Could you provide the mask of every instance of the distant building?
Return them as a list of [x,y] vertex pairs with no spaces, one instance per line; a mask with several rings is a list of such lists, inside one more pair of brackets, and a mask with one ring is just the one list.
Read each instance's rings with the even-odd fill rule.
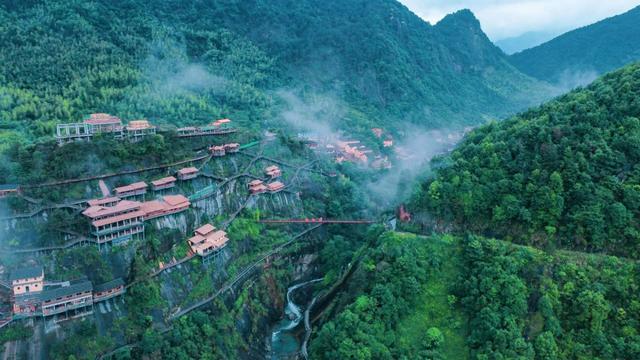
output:
[[30,316],[36,314],[39,310],[40,295],[44,288],[44,272],[42,267],[39,266],[29,267],[17,269],[10,274],[10,282],[12,287],[13,301],[12,311],[15,315]]
[[153,191],[158,191],[167,189],[172,188],[175,186],[176,178],[172,176],[168,176],[170,177],[165,177],[151,182],[152,186]]
[[225,231],[217,229],[212,224],[207,224],[196,229],[193,237],[189,238],[188,243],[193,253],[196,254],[206,260],[210,257],[218,255],[222,249],[226,246],[229,240]]
[[353,146],[359,144],[359,141],[338,141],[338,148],[341,154],[336,159],[337,162],[340,163],[344,161],[359,162],[366,164],[368,163],[368,158],[365,151],[362,150],[355,146]]
[[148,186],[145,182],[137,182],[125,186],[117,187],[114,190],[115,194],[120,198],[124,198],[141,195],[144,195]]
[[14,296],[19,296],[25,294],[40,293],[44,287],[44,272],[42,266],[36,266],[34,267],[29,267],[17,269],[11,273],[10,279],[13,293]]
[[111,197],[106,197],[98,199],[92,199],[87,201],[87,204],[89,207],[94,206],[101,206],[108,207],[116,205],[121,199],[118,197],[113,196]]
[[95,286],[93,290],[93,298],[94,303],[102,301],[121,295],[125,293],[125,284],[123,278],[117,278],[108,282]]
[[133,141],[140,141],[143,137],[156,134],[156,126],[151,125],[148,120],[142,119],[144,120],[133,120],[128,123],[126,127],[126,134],[129,139]]
[[258,194],[266,192],[268,190],[266,186],[264,184],[262,180],[257,179],[252,181],[248,184],[248,188],[251,194]]
[[224,145],[226,153],[235,153],[239,151],[240,149],[240,144],[238,143],[230,143]]
[[224,145],[215,145],[208,148],[211,154],[215,157],[221,157],[226,155],[226,149]]
[[0,184],[0,198],[2,198],[13,194],[17,194],[19,189],[18,185],[14,184]]
[[231,122],[231,120],[226,118],[224,119],[220,119],[213,122],[209,125],[216,127],[222,127],[229,126]]
[[65,286],[44,291],[41,295],[41,306],[43,317],[51,316],[64,313],[67,315],[70,313],[74,316],[83,314],[92,313],[93,300],[92,285],[91,281],[80,281],[69,286]]
[[275,165],[272,165],[265,168],[265,175],[271,178],[276,178],[281,176],[283,174],[282,173],[279,167]]
[[136,201],[122,200],[114,206],[109,207],[101,206],[91,206],[82,213],[91,220],[91,234],[95,239],[101,249],[108,245],[117,245],[126,243],[130,240],[144,237],[144,219],[145,213],[141,209],[141,203]]
[[205,126],[193,127],[195,126],[184,127],[178,128],[177,131],[178,137],[191,137],[200,136],[219,135],[232,133],[238,131],[231,127],[231,120],[227,119],[219,119]]
[[187,210],[191,204],[187,198],[182,195],[166,195],[160,199],[141,203],[141,209],[144,213],[144,221],[159,217],[178,213]]
[[89,126],[91,134],[108,133],[114,134],[115,138],[116,137],[122,138],[124,128],[121,120],[119,117],[104,113],[96,113],[88,115],[90,116],[84,120],[84,124],[90,125]]
[[97,134],[108,134],[117,139],[121,139],[126,138],[132,141],[136,141],[145,136],[156,134],[156,126],[151,125],[148,120],[132,120],[125,127],[119,117],[104,113],[95,113],[90,115],[81,122],[77,123],[73,123],[57,124],[55,137],[60,145],[70,142],[77,141],[87,141]]
[[184,181],[184,180],[188,180],[196,178],[199,174],[199,170],[195,167],[186,167],[188,168],[183,168],[179,170],[178,169],[177,175],[178,179]]
[[279,192],[285,188],[285,185],[277,180],[266,185],[267,186],[267,190],[271,193]]

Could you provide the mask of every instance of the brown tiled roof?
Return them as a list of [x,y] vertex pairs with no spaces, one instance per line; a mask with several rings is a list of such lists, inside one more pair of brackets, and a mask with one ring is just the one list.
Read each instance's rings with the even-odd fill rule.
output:
[[196,234],[204,236],[214,230],[215,230],[215,227],[213,225],[209,224],[206,224],[196,229],[195,232]]
[[151,183],[155,186],[159,186],[168,184],[176,181],[177,180],[175,177],[171,176],[167,177],[166,177],[152,181]]
[[106,197],[98,199],[92,199],[87,201],[88,206],[100,206],[105,204],[108,203],[116,202],[120,200],[120,198],[118,197],[112,196],[114,197]]
[[134,120],[130,121],[127,125],[127,130],[146,129],[152,128],[155,127],[151,125],[148,120],[144,119],[140,120]]
[[88,124],[96,125],[107,124],[121,124],[121,119],[116,116],[104,113],[94,113],[89,116],[84,122]]
[[87,209],[82,214],[91,218],[95,218],[103,216],[108,216],[112,214],[117,214],[126,211],[134,210],[140,208],[141,204],[140,202],[134,201],[122,200],[114,206],[110,207],[96,206],[92,206]]
[[196,173],[198,172],[198,169],[195,167],[186,167],[188,168],[183,168],[179,170],[178,171],[179,174],[184,175]]
[[189,203],[189,201],[185,196],[181,195],[168,195],[163,197],[164,202],[172,206],[181,205],[179,204]]
[[267,184],[267,187],[269,191],[276,191],[281,189],[285,187],[286,186],[282,183],[278,181],[277,181],[275,182],[274,182]]
[[121,221],[138,217],[142,217],[145,216],[145,212],[141,210],[136,210],[138,211],[129,212],[121,215],[109,217],[103,219],[97,220],[92,223],[94,226],[98,227]]
[[131,184],[119,187],[117,187],[113,190],[117,193],[121,193],[133,191],[140,190],[147,188],[148,185],[144,182],[137,182]]

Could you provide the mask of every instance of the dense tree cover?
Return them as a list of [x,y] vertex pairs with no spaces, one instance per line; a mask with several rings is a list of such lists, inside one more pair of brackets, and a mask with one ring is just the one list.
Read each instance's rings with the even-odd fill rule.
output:
[[51,359],[60,360],[93,359],[97,358],[102,352],[106,348],[113,345],[113,339],[107,336],[100,336],[93,321],[83,321],[73,325],[75,334],[64,338],[63,340],[52,345],[48,355]]
[[[88,112],[112,112],[127,118],[147,117],[154,121],[176,124],[204,121],[216,116],[230,116],[249,127],[275,115],[269,112],[274,90],[283,88],[296,89],[303,93],[329,93],[374,118],[412,119],[430,126],[481,121],[485,117],[501,115],[535,102],[547,95],[545,87],[515,70],[500,51],[491,44],[470,11],[452,15],[436,26],[430,26],[394,0],[340,2],[311,0],[299,1],[283,0],[268,2],[226,0],[218,1],[91,1],[57,0],[55,1],[0,2],[0,40],[3,44],[0,74],[0,126],[14,136],[26,132],[33,137],[51,134],[54,124],[79,119]],[[357,117],[348,117],[348,122],[358,123]]]
[[637,297],[640,286],[638,263],[613,257],[566,252],[550,255],[534,249],[476,237],[471,237],[464,242],[463,256],[466,266],[465,275],[458,280],[458,290],[462,306],[470,319],[468,343],[475,359],[631,359],[640,357],[640,303]]
[[[374,238],[370,250],[364,257],[351,283],[355,284],[357,291],[349,290],[354,293],[353,300],[329,321],[323,324],[315,338],[311,340],[310,354],[316,359],[443,359],[440,351],[444,338],[440,329],[433,327],[423,329],[424,333],[417,337],[420,342],[416,344],[407,344],[401,341],[399,326],[402,320],[412,315],[424,286],[430,276],[436,276],[436,269],[442,260],[439,255],[424,244],[432,239],[412,235],[387,232]],[[370,236],[377,235],[374,230]]]
[[[114,2],[108,1],[36,1],[0,4],[0,39],[4,45],[0,60],[4,64],[0,70],[0,110],[3,128],[15,135],[38,137],[51,135],[55,123],[77,121],[90,112],[111,112],[127,119],[147,117],[156,122],[178,124],[210,121],[214,117],[228,116],[232,111],[234,120],[249,126],[261,118],[269,98],[256,87],[266,85],[275,78],[271,59],[248,41],[244,40],[221,28],[195,29],[188,23],[169,23],[150,15],[143,2],[127,1]],[[170,11],[179,11],[181,7],[177,6]]]
[[510,61],[523,72],[539,79],[564,86],[582,85],[587,81],[591,81],[594,76],[613,70],[640,59],[640,45],[637,40],[640,36],[640,6],[625,13],[606,19],[591,25],[571,31],[543,44],[510,56]]
[[635,64],[604,77],[587,88],[575,91],[547,104],[500,123],[493,123],[473,131],[439,168],[436,177],[423,184],[415,203],[415,207],[427,209],[440,220],[465,230],[494,235],[518,242],[546,247],[558,247],[600,251],[638,258],[640,246],[640,140],[640,64]]

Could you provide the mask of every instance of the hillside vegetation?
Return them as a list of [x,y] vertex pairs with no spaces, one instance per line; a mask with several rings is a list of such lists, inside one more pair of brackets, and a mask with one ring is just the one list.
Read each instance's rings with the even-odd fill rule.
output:
[[441,166],[436,177],[423,185],[415,206],[427,209],[439,219],[462,229],[497,236],[521,243],[553,248],[558,247],[603,252],[638,258],[640,245],[640,165],[640,64],[635,64],[604,77],[587,88],[572,92],[549,103],[502,122],[481,127],[471,133]]
[[546,253],[535,248],[515,245],[502,241],[473,236],[462,238],[448,235],[425,237],[401,233],[384,233],[365,257],[338,304],[344,305],[332,319],[323,324],[311,344],[311,357],[321,359],[577,359],[631,359],[640,357],[640,303],[635,295],[640,289],[639,267],[636,262],[613,257],[572,252]]
[[591,81],[597,76],[616,69],[635,61],[640,60],[640,44],[637,40],[640,36],[640,6],[625,13],[606,19],[591,25],[571,31],[543,44],[513,55],[509,58],[515,66],[524,73],[541,80],[567,87],[586,84]]
[[566,252],[561,252],[551,255],[532,248],[517,246],[498,241],[472,237],[463,242],[464,275],[459,279],[457,293],[462,307],[469,319],[469,334],[467,340],[473,359],[634,359],[640,357],[640,303],[637,297],[640,285],[639,268],[637,262],[606,256]]
[[515,70],[481,31],[478,22],[468,10],[451,15],[435,26],[430,26],[397,2],[390,0],[362,1],[279,0],[267,2],[226,0],[216,1],[74,1],[70,0],[34,1],[5,1],[0,4],[0,37],[3,47],[0,57],[0,112],[2,116],[3,140],[49,136],[55,124],[79,119],[88,112],[111,112],[126,119],[144,117],[167,124],[202,122],[218,116],[229,116],[246,126],[255,127],[278,116],[278,90],[292,90],[304,97],[323,94],[344,105],[343,119],[337,119],[338,126],[357,130],[388,119],[391,127],[407,119],[429,127],[474,123],[515,111],[548,96],[546,87]]
[[322,325],[315,339],[311,341],[310,356],[319,359],[465,359],[469,357],[469,351],[465,345],[466,321],[461,311],[455,307],[455,298],[452,294],[452,287],[462,273],[461,251],[458,241],[451,237],[424,237],[411,234],[387,232],[376,239],[351,280],[349,288],[343,293],[345,306],[329,321]]

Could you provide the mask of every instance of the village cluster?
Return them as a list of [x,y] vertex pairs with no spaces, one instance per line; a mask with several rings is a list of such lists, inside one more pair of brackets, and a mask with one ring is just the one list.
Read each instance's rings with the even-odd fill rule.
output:
[[[89,141],[95,136],[101,134],[110,135],[117,139],[126,139],[130,141],[138,141],[147,136],[155,135],[157,131],[157,127],[145,119],[131,121],[125,125],[119,117],[104,113],[95,113],[90,115],[81,122],[60,124],[56,125],[56,130],[55,137],[60,145],[76,141]],[[187,137],[217,135],[222,135],[232,133],[238,131],[231,126],[231,120],[227,119],[219,119],[206,126],[196,127],[181,127],[176,130],[178,137]]]
[[[358,140],[341,140],[326,138],[321,138],[313,136],[302,136],[310,148],[318,152],[332,156],[338,164],[345,162],[349,162],[370,167],[374,169],[388,169],[392,166],[388,157],[381,154],[373,155],[373,150],[369,149]],[[393,141],[390,135],[386,134],[382,128],[373,128],[372,131],[376,138],[381,139],[383,148],[389,148],[393,146]]]
[[[186,167],[177,170],[173,176],[167,176],[151,181],[150,185],[141,181],[109,189],[104,181],[98,181],[102,197],[86,201],[82,215],[88,220],[90,228],[83,240],[96,244],[101,251],[137,239],[144,239],[145,222],[161,217],[180,213],[189,209],[193,202],[202,197],[202,189],[188,197],[181,194],[170,194],[170,190],[176,187],[178,182],[188,182],[202,175],[197,167]],[[124,294],[127,286],[120,278],[95,286],[89,280],[46,282],[42,266],[14,269],[8,283],[0,283],[11,290],[12,317],[0,319],[0,327],[9,321],[23,317],[41,316],[46,317],[56,316],[56,321],[93,313],[93,304]],[[127,139],[134,141],[156,133],[156,128],[146,120],[134,120],[125,125],[118,117],[107,114],[91,114],[84,122],[58,125],[56,131],[57,142],[61,145],[75,141],[88,141],[98,134],[109,134],[118,139]],[[206,264],[221,255],[229,240],[227,233],[211,224],[204,224],[196,229],[193,236],[187,239],[188,253],[184,260],[197,256]],[[284,189],[285,185],[277,179],[283,175],[278,165],[269,165],[264,170],[264,177],[255,179],[247,184],[249,194],[275,193]],[[182,137],[217,135],[234,132],[229,119],[221,119],[202,127],[186,127],[177,129],[177,136]],[[220,157],[239,152],[242,147],[237,143],[229,143],[221,145],[213,145],[208,148],[211,157]],[[1,185],[0,197],[22,194],[19,185]],[[174,258],[170,264],[159,263],[159,272],[178,263]],[[149,189],[154,192],[154,199],[145,201]]]

